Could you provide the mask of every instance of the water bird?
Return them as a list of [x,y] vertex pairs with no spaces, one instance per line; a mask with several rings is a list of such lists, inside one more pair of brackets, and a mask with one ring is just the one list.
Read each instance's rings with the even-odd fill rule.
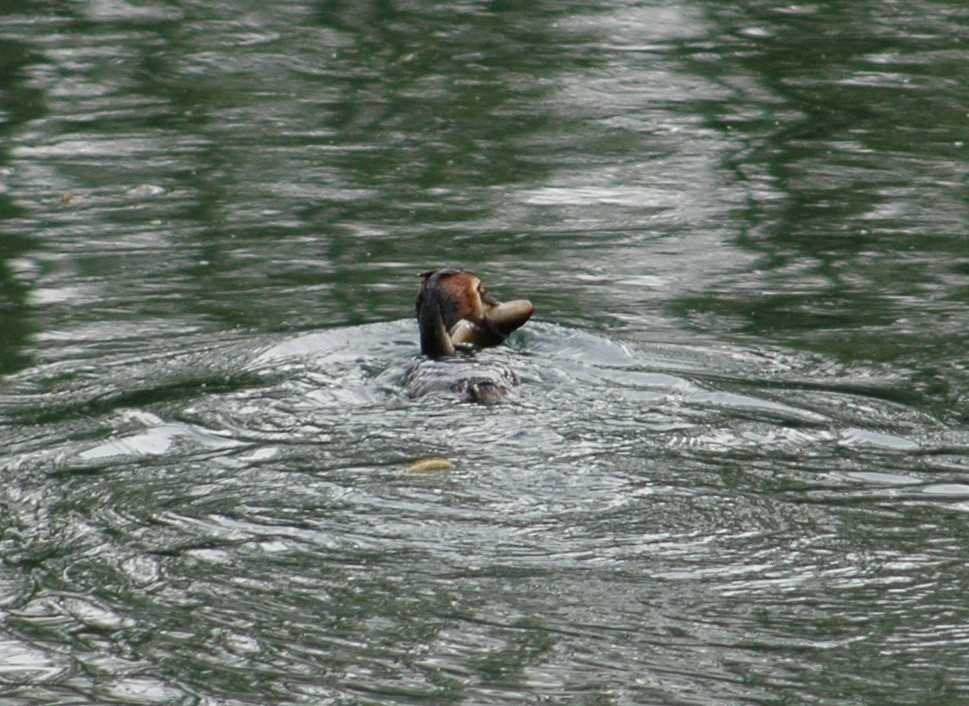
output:
[[421,352],[426,358],[408,371],[405,386],[412,396],[442,393],[467,401],[489,403],[504,400],[519,382],[511,370],[499,364],[482,362],[472,355],[477,349],[499,345],[514,331],[526,323],[534,312],[534,306],[527,300],[501,302],[490,293],[476,275],[465,270],[445,268],[423,273],[416,303],[416,315],[419,329]]

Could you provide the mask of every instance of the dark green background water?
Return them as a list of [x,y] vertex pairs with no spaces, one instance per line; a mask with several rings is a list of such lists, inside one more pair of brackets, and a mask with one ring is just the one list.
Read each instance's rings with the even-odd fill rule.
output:
[[[965,351],[969,338],[969,134],[969,8],[958,2],[184,2],[21,2],[0,2],[0,697],[4,704],[788,704],[961,703],[969,697],[969,429]],[[499,296],[532,298],[539,313],[506,347],[481,356],[512,367],[523,381],[521,401],[490,408],[407,398],[399,380],[418,352],[412,313],[418,272],[444,264],[473,267]],[[414,474],[406,465],[424,455],[451,458],[454,471]]]

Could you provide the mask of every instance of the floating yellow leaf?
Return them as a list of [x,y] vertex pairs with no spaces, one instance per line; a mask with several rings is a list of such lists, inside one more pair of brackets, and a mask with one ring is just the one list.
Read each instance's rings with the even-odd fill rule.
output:
[[426,472],[451,470],[455,468],[454,463],[442,457],[430,457],[416,460],[408,466],[407,470],[413,472]]

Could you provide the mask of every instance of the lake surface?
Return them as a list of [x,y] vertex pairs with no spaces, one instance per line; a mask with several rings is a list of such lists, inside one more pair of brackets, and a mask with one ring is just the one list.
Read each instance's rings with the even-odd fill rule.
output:
[[[958,704],[969,698],[969,367],[969,84],[969,7],[960,2],[486,2],[17,1],[0,3],[0,702],[13,706],[143,704],[221,706],[280,704]],[[472,267],[500,298],[531,298],[538,314],[502,347],[480,353],[481,363],[511,368],[522,382],[517,399],[493,407],[406,395],[401,381],[419,354],[413,311],[419,272],[445,265]],[[453,469],[413,472],[409,464],[425,457],[447,458]]]

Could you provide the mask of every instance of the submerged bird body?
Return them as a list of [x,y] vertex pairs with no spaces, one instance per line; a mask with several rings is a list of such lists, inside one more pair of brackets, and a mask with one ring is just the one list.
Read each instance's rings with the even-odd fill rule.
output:
[[491,402],[503,399],[519,383],[514,373],[502,366],[484,363],[463,353],[470,353],[476,349],[498,345],[531,317],[535,308],[526,299],[502,303],[490,294],[476,276],[469,272],[453,269],[440,269],[423,274],[416,305],[416,311],[420,334],[421,351],[427,358],[408,372],[406,386],[411,395],[418,396],[437,393],[453,394],[466,401]]
[[425,359],[410,368],[407,374],[405,384],[408,394],[414,397],[433,397],[488,404],[515,398],[519,380],[507,366],[490,362],[484,362],[472,357],[462,356],[437,360]]

